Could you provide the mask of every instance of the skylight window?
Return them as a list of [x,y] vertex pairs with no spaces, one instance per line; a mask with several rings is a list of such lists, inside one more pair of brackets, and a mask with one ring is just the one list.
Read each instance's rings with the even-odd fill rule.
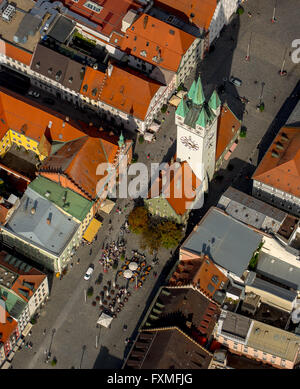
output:
[[84,5],[84,7],[88,8],[89,9],[94,12],[99,13],[100,13],[103,8],[104,7],[99,6],[99,5],[91,1],[87,1]]

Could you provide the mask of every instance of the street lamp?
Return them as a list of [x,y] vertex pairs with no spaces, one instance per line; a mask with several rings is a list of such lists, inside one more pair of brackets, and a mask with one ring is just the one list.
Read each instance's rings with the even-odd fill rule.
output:
[[282,65],[280,70],[279,73],[280,76],[283,76],[287,74],[287,72],[288,71],[284,70],[284,67],[286,60],[287,47],[286,46],[284,53]]
[[271,21],[273,23],[275,23],[277,21],[275,17],[276,8],[277,4],[277,0],[275,0],[274,8],[273,11],[273,15]]
[[252,37],[252,33],[251,31],[250,36],[247,48],[247,54],[245,58],[246,61],[250,61],[250,46]]

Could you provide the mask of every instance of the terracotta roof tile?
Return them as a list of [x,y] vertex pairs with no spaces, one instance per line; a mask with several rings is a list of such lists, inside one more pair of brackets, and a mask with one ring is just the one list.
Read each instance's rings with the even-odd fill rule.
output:
[[[126,32],[126,36],[122,42],[121,49],[134,56],[142,59],[156,66],[158,65],[163,68],[176,72],[180,64],[182,57],[191,45],[195,39],[195,37],[179,29],[149,15],[143,15],[138,18]],[[156,61],[152,58],[160,58],[162,60]]]
[[[6,313],[6,322],[4,323],[0,323],[0,333],[2,333],[2,336],[0,340],[1,342],[6,343],[9,339],[12,334],[16,331],[18,324],[16,320],[12,318],[11,317],[8,313],[7,311]],[[10,316],[11,320],[7,320]]]
[[81,94],[94,100],[98,100],[99,94],[101,90],[105,77],[106,74],[98,70],[96,70],[90,67],[86,67],[85,75],[81,86],[80,92]]
[[65,117],[39,105],[39,104],[5,89],[0,87],[0,136],[1,139],[8,129],[9,128],[17,132],[24,131],[26,135],[30,138],[40,142],[45,131],[50,124],[49,132],[53,141],[68,141],[84,135],[84,133],[78,129],[74,127],[74,125],[64,121]]
[[79,0],[75,2],[71,0],[63,0],[64,5],[74,12],[87,18],[94,23],[98,25],[96,31],[101,33],[104,35],[109,37],[113,31],[121,32],[122,22],[123,17],[125,16],[128,10],[132,9],[137,10],[142,6],[140,4],[132,0],[124,0],[94,1],[92,2],[98,4],[104,8],[98,13],[93,11],[83,6],[88,1],[84,0]]
[[253,179],[275,188],[294,195],[295,196],[300,197],[300,127],[283,127],[275,138],[273,142],[260,163],[252,177]]
[[221,107],[221,112],[218,121],[217,137],[216,154],[215,159],[218,160],[232,139],[236,134],[239,130],[241,126],[241,122],[239,121],[228,107],[229,106],[225,105]]
[[22,283],[25,282],[32,283],[35,290],[38,288],[47,276],[32,266],[28,272],[24,272],[24,270],[21,270],[13,265],[8,263],[3,259],[9,254],[6,252],[1,250],[0,255],[0,264],[4,267],[11,271],[12,271],[18,275],[11,288],[16,294],[26,301],[30,300],[23,295],[24,294],[19,293],[18,289],[20,288],[26,290],[28,293],[29,298],[33,296],[34,292],[29,288]]
[[41,175],[45,172],[59,172],[63,174],[85,192],[89,195],[90,198],[94,199],[98,196],[96,191],[98,181],[108,173],[105,173],[102,177],[96,174],[98,165],[105,162],[113,163],[119,148],[117,144],[117,137],[111,137],[110,141],[99,138],[92,138],[84,135],[82,138],[67,143],[52,155],[41,165],[40,170]]
[[[195,200],[195,196],[193,192],[201,185],[201,182],[195,175],[187,162],[177,162],[178,166],[177,170],[173,173],[171,169],[170,176],[170,183],[169,187],[163,188],[163,179],[161,178],[155,181],[150,191],[149,192],[149,196],[151,196],[151,191],[156,194],[156,189],[158,189],[161,195],[163,190],[166,199],[174,210],[178,215],[184,215],[189,208],[189,205]],[[192,181],[192,186],[190,189],[189,184]],[[176,161],[176,155],[174,159]],[[185,189],[185,183],[187,184]]]
[[100,100],[113,107],[119,110],[138,118],[139,119],[144,120],[146,116],[150,103],[157,92],[162,85],[155,81],[150,79],[135,71],[129,68],[122,68],[113,63],[112,75],[106,77],[100,97]]
[[216,8],[217,4],[217,0],[156,0],[156,5],[161,8],[168,10],[170,14],[176,15],[182,18],[188,23],[191,14],[193,14],[192,23],[198,27],[208,30]]
[[26,51],[20,48],[2,40],[0,40],[2,45],[4,42],[5,48],[5,55],[16,60],[25,64],[29,66],[31,62],[33,54]]

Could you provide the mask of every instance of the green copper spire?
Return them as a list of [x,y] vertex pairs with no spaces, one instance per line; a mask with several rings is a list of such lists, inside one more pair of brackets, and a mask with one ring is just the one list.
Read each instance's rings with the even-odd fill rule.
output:
[[192,99],[194,104],[200,105],[204,103],[205,101],[205,97],[203,91],[201,80],[200,76],[199,76],[196,84],[195,89],[194,95]]
[[196,120],[196,125],[198,125],[204,128],[206,128],[206,126],[208,121],[208,117],[205,109],[203,108],[202,108],[198,117],[197,122]]
[[193,100],[196,89],[196,84],[195,80],[194,80],[189,90],[188,95],[189,99]]
[[186,115],[188,111],[188,108],[186,103],[184,99],[181,99],[181,100],[176,110],[175,114],[180,116],[184,118],[185,118]]
[[208,104],[211,109],[216,111],[219,107],[221,104],[220,98],[219,97],[216,91],[214,91],[210,98],[209,102],[208,103]]
[[123,146],[124,146],[124,137],[122,133],[122,131],[119,138],[118,144],[120,148]]

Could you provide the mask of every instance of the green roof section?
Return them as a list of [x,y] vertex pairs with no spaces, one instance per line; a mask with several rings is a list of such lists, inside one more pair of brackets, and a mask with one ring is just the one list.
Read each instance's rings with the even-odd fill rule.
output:
[[214,89],[214,91],[211,96],[209,101],[208,104],[211,109],[216,110],[220,107],[221,103],[220,99],[216,91]]
[[196,122],[196,124],[197,124],[202,127],[205,128],[206,128],[206,127],[208,120],[209,119],[205,109],[203,109],[205,108],[201,109],[200,113]]
[[10,315],[16,319],[18,319],[20,315],[24,309],[26,305],[26,302],[22,300],[23,299],[16,294],[11,291],[7,288],[0,286],[0,298],[4,297],[6,310],[8,313]]
[[202,105],[205,101],[205,97],[203,91],[202,84],[200,76],[199,75],[197,82],[195,86],[195,91],[192,98],[193,103],[197,105]]
[[38,193],[45,198],[53,203],[67,213],[71,215],[78,220],[82,222],[91,209],[93,202],[87,199],[73,191],[67,188],[65,188],[56,183],[41,176],[39,176],[34,180],[30,183],[29,187],[33,190]]
[[183,98],[182,100],[181,98],[181,100],[176,110],[175,114],[184,118],[186,115],[188,111],[188,108],[186,103]]

